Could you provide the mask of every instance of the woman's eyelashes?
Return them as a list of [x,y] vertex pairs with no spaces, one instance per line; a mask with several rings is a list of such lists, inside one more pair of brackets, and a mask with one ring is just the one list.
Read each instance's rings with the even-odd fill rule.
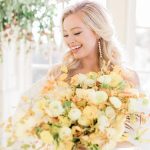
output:
[[74,35],[78,35],[82,33],[83,32],[76,32],[78,33],[74,33]]
[[68,35],[64,35],[64,37],[68,37]]
[[[83,32],[77,32],[72,35],[79,35]],[[65,33],[64,37],[68,37],[70,35],[66,34]]]

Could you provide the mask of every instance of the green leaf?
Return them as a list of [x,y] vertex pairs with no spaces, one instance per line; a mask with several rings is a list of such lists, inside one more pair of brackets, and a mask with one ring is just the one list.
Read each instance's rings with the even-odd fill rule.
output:
[[42,132],[42,128],[38,127],[35,127],[35,131],[37,136],[40,136],[40,132]]
[[63,107],[66,109],[71,108],[71,103],[73,102],[69,101],[65,101],[63,104]]
[[27,150],[31,147],[30,146],[29,144],[25,144],[21,146],[22,149]]
[[90,150],[102,150],[97,144],[93,144],[91,145],[90,146]]
[[80,138],[76,137],[74,137],[72,141],[75,143],[78,143],[80,140]]

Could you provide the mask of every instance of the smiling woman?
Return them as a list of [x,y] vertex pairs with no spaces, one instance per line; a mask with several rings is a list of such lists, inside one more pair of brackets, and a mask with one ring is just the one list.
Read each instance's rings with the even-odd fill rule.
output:
[[95,32],[94,32],[86,25],[83,22],[80,18],[79,15],[81,14],[73,14],[66,17],[66,18],[63,23],[64,35],[64,39],[66,44],[67,44],[71,51],[73,55],[76,59],[83,59],[81,60],[90,59],[87,57],[94,58],[98,58],[98,53],[97,51],[98,47],[97,42],[98,44],[98,37]]
[[[112,150],[116,148],[116,144],[120,148],[124,148],[128,147],[129,150],[133,149],[133,145],[129,142],[127,142],[127,136],[126,134],[131,127],[130,123],[135,123],[140,118],[143,122],[141,116],[137,116],[139,110],[135,110],[140,98],[144,101],[138,90],[139,86],[138,77],[134,71],[123,67],[119,51],[121,49],[115,37],[112,21],[106,9],[102,6],[90,1],[85,1],[75,4],[67,9],[66,9],[62,16],[61,24],[64,41],[69,50],[65,55],[63,61],[60,65],[54,66],[49,72],[46,77],[37,83],[30,89],[23,94],[22,99],[18,107],[16,115],[12,118],[8,120],[8,127],[6,124],[6,129],[10,131],[12,135],[9,140],[12,146],[18,147],[18,146],[26,148],[28,142],[28,137],[34,140],[28,145],[34,147],[41,145],[41,150],[47,149],[43,145],[50,149],[48,145],[53,145],[58,148],[51,148],[54,150],[60,150],[64,149],[69,150],[75,149],[76,150],[90,149],[95,150]],[[17,144],[22,140],[24,145]],[[34,144],[39,142],[39,144]]]

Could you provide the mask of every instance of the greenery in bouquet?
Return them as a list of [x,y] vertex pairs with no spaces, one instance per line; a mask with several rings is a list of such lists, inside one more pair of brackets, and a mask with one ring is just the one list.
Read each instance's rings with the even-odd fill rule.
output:
[[[21,149],[29,150],[36,149],[41,149],[66,150],[78,149],[80,147],[91,150],[109,150],[113,149],[119,141],[127,140],[130,132],[127,132],[127,129],[131,129],[138,121],[142,125],[146,120],[146,116],[138,108],[139,105],[146,105],[148,100],[146,96],[133,87],[134,86],[123,78],[121,70],[119,66],[114,66],[112,70],[108,70],[107,68],[103,68],[100,72],[90,72],[86,74],[78,74],[73,76],[69,81],[67,80],[68,76],[67,69],[64,65],[61,68],[62,73],[58,79],[49,79],[41,90],[40,95],[36,98],[31,98],[24,96],[22,99],[26,111],[20,109],[15,116],[9,119],[7,123],[3,125],[8,135],[6,144],[9,148],[21,146]],[[141,133],[140,136],[136,134],[134,138],[139,141],[141,140]]]

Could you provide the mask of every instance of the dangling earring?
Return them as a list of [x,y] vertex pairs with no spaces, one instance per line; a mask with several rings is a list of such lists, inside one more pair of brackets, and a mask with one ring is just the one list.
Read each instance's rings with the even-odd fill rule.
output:
[[100,39],[99,38],[98,44],[99,56],[100,56],[99,59],[99,63],[100,69],[102,69],[103,63],[103,56],[102,52]]
[[98,48],[100,56],[100,60],[101,59],[103,58],[102,53],[100,39],[98,42]]

